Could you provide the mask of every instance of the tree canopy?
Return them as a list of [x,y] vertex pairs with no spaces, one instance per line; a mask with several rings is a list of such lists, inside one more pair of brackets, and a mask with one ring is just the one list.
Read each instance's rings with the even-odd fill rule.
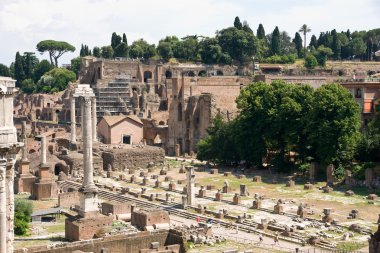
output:
[[42,53],[47,52],[49,53],[50,61],[52,65],[53,63],[53,58],[54,60],[54,64],[57,68],[58,66],[58,58],[62,56],[64,53],[69,52],[73,52],[75,51],[75,47],[68,43],[64,41],[47,40],[41,41],[37,44],[37,50]]
[[[236,101],[240,112],[237,118],[227,122],[222,119],[220,115],[215,118],[206,138],[199,142],[197,155],[199,159],[223,163],[232,163],[241,161],[258,166],[263,166],[263,159],[268,164],[274,165],[282,172],[313,160],[324,164],[333,163],[337,165],[345,163],[353,158],[359,138],[360,118],[359,106],[354,100],[349,91],[337,84],[327,84],[315,90],[308,85],[290,84],[283,81],[276,81],[269,85],[262,82],[254,83],[241,90],[240,94]],[[295,155],[290,157],[291,152]]]

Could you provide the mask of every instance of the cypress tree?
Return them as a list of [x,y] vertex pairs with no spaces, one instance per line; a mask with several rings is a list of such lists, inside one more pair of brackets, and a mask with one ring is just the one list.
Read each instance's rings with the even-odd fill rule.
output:
[[281,53],[281,37],[280,32],[278,27],[276,26],[272,34],[271,47],[271,54],[274,55],[280,55]]
[[234,22],[234,27],[240,30],[241,30],[243,26],[241,22],[239,17],[237,16],[236,15]]
[[15,68],[14,72],[15,78],[17,82],[16,83],[17,87],[20,87],[22,82],[25,78],[25,74],[23,66],[24,65],[23,61],[23,57],[21,56],[19,52],[16,53],[15,62]]
[[80,55],[80,57],[84,57],[85,55],[84,48],[83,44],[81,44]]
[[303,55],[302,52],[303,44],[302,46],[303,41],[299,33],[297,31],[295,34],[295,38],[293,40],[294,45],[295,43],[295,47],[297,51],[297,55],[300,59]]
[[341,59],[341,43],[338,37],[336,31],[333,36],[332,46],[333,56],[334,59],[337,60]]
[[313,34],[311,37],[310,43],[309,44],[309,48],[315,47],[314,48],[316,49],[318,46],[317,39],[315,35]]
[[264,28],[262,24],[259,24],[257,31],[257,38],[259,39],[263,39],[267,38],[265,36],[265,32]]
[[126,34],[124,32],[123,35],[122,42],[126,43],[128,46]]

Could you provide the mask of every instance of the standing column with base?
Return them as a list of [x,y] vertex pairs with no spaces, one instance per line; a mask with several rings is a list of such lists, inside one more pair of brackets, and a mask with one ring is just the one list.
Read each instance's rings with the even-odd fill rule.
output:
[[73,96],[70,101],[71,106],[70,107],[70,111],[71,129],[71,133],[70,146],[71,150],[75,150],[77,149],[76,136],[76,121],[75,104],[75,99]]
[[187,175],[186,176],[187,184],[186,189],[187,187],[187,204],[190,206],[195,206],[195,180],[194,167],[192,166],[187,166],[185,167]]
[[83,119],[83,123],[84,123],[82,131],[83,131],[83,157],[84,173],[84,177],[83,184],[80,190],[80,215],[83,217],[89,217],[99,213],[97,194],[97,188],[94,183],[93,176],[92,148],[92,124],[91,105],[92,101],[91,97],[83,97],[81,101],[83,104],[83,113],[84,111]]
[[79,190],[80,198],[80,202],[78,216],[66,219],[65,224],[65,238],[71,241],[86,240],[92,239],[96,235],[98,231],[103,229],[112,225],[113,216],[105,216],[99,213],[98,199],[97,195],[98,191],[93,178],[94,169],[93,168],[93,158],[92,154],[93,150],[93,135],[92,131],[93,127],[93,123],[91,111],[92,105],[92,98],[95,96],[89,84],[80,84],[75,88],[73,96],[79,98],[81,105],[82,128],[83,154],[83,165],[84,177],[82,186]]

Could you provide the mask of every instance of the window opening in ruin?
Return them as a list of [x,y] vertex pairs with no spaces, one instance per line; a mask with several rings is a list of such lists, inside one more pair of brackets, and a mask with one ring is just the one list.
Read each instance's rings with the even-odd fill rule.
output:
[[99,66],[98,68],[98,74],[97,72],[98,76],[98,79],[101,79],[101,70]]
[[129,135],[123,135],[122,140],[124,145],[125,144],[131,144],[131,136]]
[[223,76],[224,75],[222,71],[218,70],[217,69],[216,75],[219,76]]
[[202,77],[206,77],[207,75],[206,71],[203,70],[199,72],[198,75],[198,76]]
[[151,118],[151,111],[149,109],[148,114],[148,118]]
[[360,88],[357,88],[355,92],[355,98],[361,98],[362,97],[361,90]]
[[178,105],[178,121],[182,121],[182,105],[180,102]]
[[50,108],[50,103],[47,103],[47,107]]
[[165,76],[167,79],[171,79],[172,77],[172,72],[168,70],[165,72]]
[[160,121],[159,124],[160,125],[162,126],[165,125],[164,121]]
[[188,74],[189,77],[194,77],[195,75],[196,74],[192,71],[189,71]]
[[150,71],[145,71],[144,74],[144,82],[147,83],[149,79],[152,79],[152,72]]

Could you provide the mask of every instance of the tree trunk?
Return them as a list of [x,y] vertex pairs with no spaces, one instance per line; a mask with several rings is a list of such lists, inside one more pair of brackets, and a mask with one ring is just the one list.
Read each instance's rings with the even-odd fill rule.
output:
[[49,51],[50,63],[53,65],[52,53],[50,52]]

